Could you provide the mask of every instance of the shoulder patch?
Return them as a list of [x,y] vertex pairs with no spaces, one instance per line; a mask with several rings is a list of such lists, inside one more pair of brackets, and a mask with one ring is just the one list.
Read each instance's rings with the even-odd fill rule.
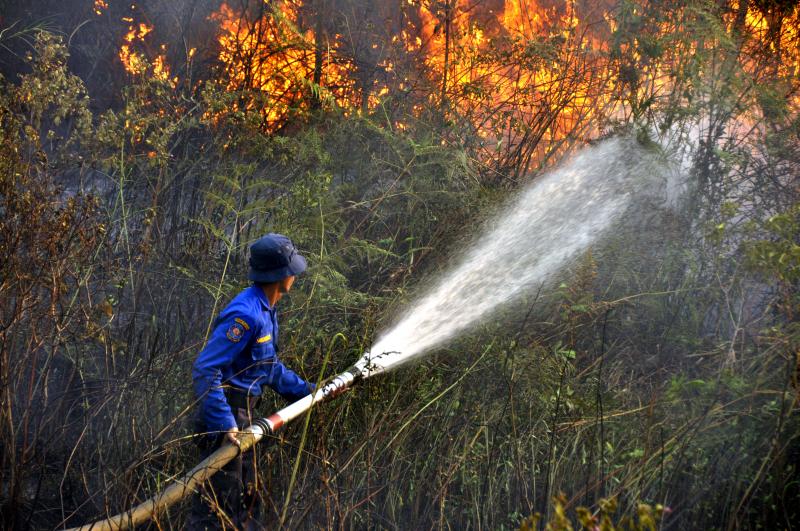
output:
[[245,331],[245,327],[241,324],[240,324],[238,319],[235,320],[238,321],[231,324],[226,333],[226,337],[232,342],[236,343],[240,341],[244,335]]
[[245,320],[242,319],[237,317],[236,319],[235,317],[235,322],[241,325],[245,330],[249,330],[251,328],[250,327]]
[[265,343],[271,340],[271,334],[268,334],[264,336],[257,339],[257,343],[262,344],[260,343]]

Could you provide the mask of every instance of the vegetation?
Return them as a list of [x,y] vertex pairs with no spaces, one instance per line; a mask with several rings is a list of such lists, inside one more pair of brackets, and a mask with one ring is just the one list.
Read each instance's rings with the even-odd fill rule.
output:
[[[372,380],[315,412],[307,431],[297,426],[258,447],[268,524],[293,528],[464,528],[521,529],[791,528],[799,521],[800,229],[800,76],[800,10],[790,2],[626,0],[602,2],[592,9],[569,2],[384,2],[373,9],[363,0],[260,2],[142,2],[134,9],[115,2],[2,2],[0,6],[0,227],[0,528],[47,529],[85,523],[140,502],[194,464],[190,367],[218,311],[244,285],[248,244],[269,230],[289,234],[309,259],[309,272],[281,304],[282,360],[314,382],[350,365],[397,313],[407,312],[417,286],[439,273],[494,206],[586,143],[609,134],[630,134],[670,158],[683,157],[685,180],[668,208],[644,205],[641,226],[624,225],[578,259],[561,279],[415,365]],[[158,528],[182,528],[189,507],[184,504],[157,521]],[[265,413],[282,404],[272,397],[262,406]]]

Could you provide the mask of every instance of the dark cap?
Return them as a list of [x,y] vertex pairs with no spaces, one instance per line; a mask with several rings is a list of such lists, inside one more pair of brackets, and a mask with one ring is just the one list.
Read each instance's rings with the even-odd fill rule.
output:
[[280,234],[270,233],[256,241],[250,248],[250,270],[248,276],[250,280],[260,283],[270,283],[279,281],[287,277],[300,274],[306,269],[306,260],[298,253],[296,248],[289,238]]

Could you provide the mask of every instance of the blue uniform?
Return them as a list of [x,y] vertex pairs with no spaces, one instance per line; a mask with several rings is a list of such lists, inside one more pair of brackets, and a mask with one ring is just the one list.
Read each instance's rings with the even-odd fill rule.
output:
[[223,388],[229,386],[254,396],[261,395],[263,385],[269,386],[287,400],[294,401],[310,393],[313,387],[295,373],[284,366],[277,357],[276,344],[278,333],[278,325],[275,313],[262,289],[257,286],[252,286],[238,294],[219,315],[210,339],[195,361],[192,371],[194,389],[201,402],[200,416],[209,431],[226,431],[237,426],[236,420],[225,398]]

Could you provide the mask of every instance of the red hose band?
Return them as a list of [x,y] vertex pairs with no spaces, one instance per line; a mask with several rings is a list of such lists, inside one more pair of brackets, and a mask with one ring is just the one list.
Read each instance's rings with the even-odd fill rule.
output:
[[269,423],[273,432],[275,432],[282,427],[284,423],[284,419],[276,413],[271,415],[267,418],[267,422]]

